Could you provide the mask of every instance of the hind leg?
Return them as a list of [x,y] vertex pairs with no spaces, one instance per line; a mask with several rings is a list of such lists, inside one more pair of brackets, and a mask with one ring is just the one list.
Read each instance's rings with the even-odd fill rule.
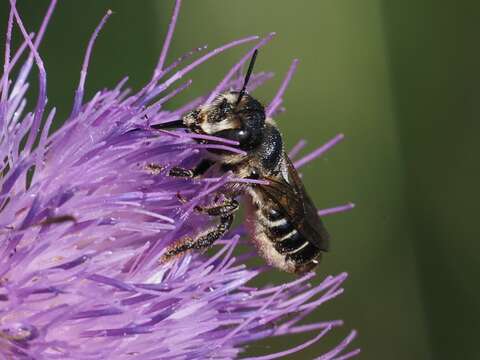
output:
[[160,262],[165,262],[176,256],[181,254],[189,250],[198,249],[206,249],[213,245],[213,243],[224,235],[230,228],[234,218],[233,214],[239,207],[238,203],[235,199],[227,198],[223,204],[206,207],[196,207],[196,210],[209,215],[220,218],[219,224],[211,230],[194,238],[185,238],[171,245],[163,255]]

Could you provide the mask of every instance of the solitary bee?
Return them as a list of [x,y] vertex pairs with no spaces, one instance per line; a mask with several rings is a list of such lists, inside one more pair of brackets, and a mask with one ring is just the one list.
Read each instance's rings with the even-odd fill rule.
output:
[[282,137],[273,119],[266,117],[264,106],[245,91],[252,72],[257,53],[255,50],[250,63],[241,91],[227,91],[217,96],[212,103],[203,105],[187,114],[175,124],[184,127],[193,133],[212,135],[226,139],[238,141],[240,149],[244,150],[246,155],[217,150],[209,150],[209,157],[201,162],[195,169],[173,168],[169,171],[170,176],[193,177],[201,175],[213,165],[223,172],[231,171],[236,177],[267,180],[268,184],[237,184],[226,189],[223,203],[205,207],[196,207],[198,211],[219,218],[219,224],[213,229],[192,239],[188,238],[173,244],[164,254],[162,259],[165,261],[190,249],[202,249],[207,248],[228,231],[233,221],[233,216],[240,204],[234,199],[243,194],[247,199],[247,225],[253,241],[259,253],[268,264],[287,272],[301,274],[313,269],[318,263],[322,252],[329,251],[329,236],[291,161],[284,151]]

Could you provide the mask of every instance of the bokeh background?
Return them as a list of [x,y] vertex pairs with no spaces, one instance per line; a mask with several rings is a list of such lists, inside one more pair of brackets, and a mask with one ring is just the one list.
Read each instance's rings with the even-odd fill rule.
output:
[[[350,272],[345,294],[312,315],[312,320],[342,318],[346,326],[325,342],[292,357],[296,359],[310,359],[346,334],[348,328],[356,328],[360,334],[355,344],[363,349],[362,359],[480,359],[477,337],[480,329],[479,251],[480,237],[478,224],[480,171],[478,164],[480,121],[480,2],[469,1],[401,0],[243,1],[185,0],[183,5],[169,60],[193,48],[206,44],[211,48],[239,37],[276,31],[279,36],[260,52],[256,70],[276,72],[275,78],[255,93],[264,102],[269,102],[293,58],[300,58],[300,66],[285,96],[286,112],[277,119],[289,147],[302,138],[308,141],[308,152],[341,131],[347,139],[327,155],[302,168],[306,186],[319,207],[328,207],[351,201],[357,204],[355,211],[326,218],[326,222],[333,238],[332,250],[318,270],[318,278],[343,271]],[[113,86],[124,75],[129,74],[131,87],[137,88],[150,77],[164,37],[173,5],[171,0],[60,1],[41,49],[48,72],[49,103],[58,107],[59,121],[69,113],[85,47],[91,33],[108,8],[115,12],[97,40],[87,81],[89,95],[100,88]],[[173,107],[211,88],[245,51],[245,47],[225,53],[199,69],[193,76],[194,84],[186,94],[169,105]],[[18,5],[29,30],[36,29],[48,4],[46,0],[19,0]],[[262,342],[251,347],[248,354],[263,353],[269,349],[281,350],[311,335]],[[2,37],[6,24],[8,1],[2,0],[0,7]],[[288,275],[273,273],[276,283],[287,279]]]

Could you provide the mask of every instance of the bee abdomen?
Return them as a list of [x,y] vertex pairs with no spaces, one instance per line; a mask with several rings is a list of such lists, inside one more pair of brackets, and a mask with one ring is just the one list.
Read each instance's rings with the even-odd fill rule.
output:
[[286,236],[295,230],[291,223],[288,221],[284,219],[275,222],[271,222],[269,225],[269,232],[273,238],[282,238]]
[[271,242],[275,251],[284,256],[286,261],[289,261],[295,264],[296,268],[300,268],[314,262],[316,258],[320,255],[320,249],[300,233],[293,224],[292,222],[285,218],[283,214],[272,208],[266,208],[260,209],[261,213],[260,219],[267,237]]
[[282,254],[286,254],[301,248],[306,241],[298,232],[298,231],[294,229],[288,233],[284,236],[279,238],[275,237],[271,238],[274,240],[274,246],[277,251]]
[[320,249],[315,246],[312,242],[306,241],[302,246],[295,251],[287,254],[285,259],[295,262],[296,265],[302,265],[312,261],[313,260],[318,257],[319,253],[320,253]]
[[293,261],[297,266],[305,264],[315,259],[320,253],[320,249],[311,242],[309,241],[296,230],[294,229],[289,233],[281,238],[272,238],[275,250],[281,254],[286,256],[286,260]]
[[275,250],[281,254],[286,256],[286,260],[292,261],[297,265],[303,265],[315,259],[320,254],[320,249],[302,235],[293,227],[291,223],[285,220],[281,226],[270,227],[269,232],[274,236],[270,237],[273,241]]

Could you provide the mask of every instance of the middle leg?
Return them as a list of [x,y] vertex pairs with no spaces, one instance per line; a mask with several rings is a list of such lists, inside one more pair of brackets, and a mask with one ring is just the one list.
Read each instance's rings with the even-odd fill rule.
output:
[[195,206],[195,210],[199,212],[204,213],[210,216],[222,216],[234,213],[237,209],[238,211],[239,203],[235,199],[231,198],[226,198],[223,203],[219,205],[207,206]]

